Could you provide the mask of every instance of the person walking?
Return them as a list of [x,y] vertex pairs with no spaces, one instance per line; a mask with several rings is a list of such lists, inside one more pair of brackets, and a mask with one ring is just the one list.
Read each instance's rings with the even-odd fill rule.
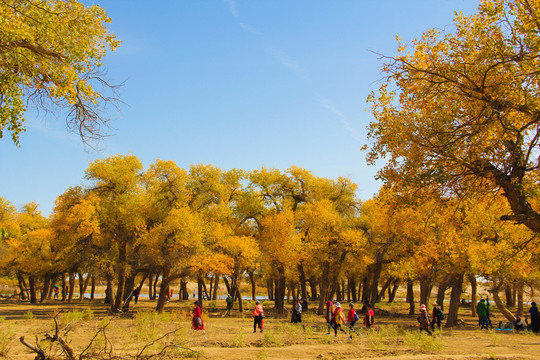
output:
[[338,301],[335,305],[335,309],[333,315],[335,337],[337,337],[337,333],[338,329],[343,332],[346,333],[344,329],[343,329],[341,325],[345,323],[344,311],[339,302]]
[[227,311],[226,312],[226,316],[230,316],[233,304],[233,299],[230,294],[228,294],[226,300]]
[[302,307],[299,301],[297,300],[295,303],[294,309],[295,311],[295,319],[294,323],[302,323]]
[[334,311],[333,307],[333,303],[331,300],[327,300],[326,303],[326,309],[325,316],[327,324],[327,335],[330,335],[330,329],[334,327],[333,322],[333,311]]
[[254,322],[254,331],[252,332],[256,333],[257,325],[259,326],[261,334],[263,332],[264,324],[264,311],[262,306],[258,300],[257,299],[256,304],[256,305],[253,312]]
[[370,304],[368,303],[365,304],[366,308],[364,319],[364,326],[368,328],[372,328],[374,323],[374,311]]
[[133,294],[134,302],[136,305],[138,302],[140,292],[140,288],[138,287],[137,287],[133,290]]
[[359,337],[360,335],[355,329],[355,325],[359,319],[359,317],[356,312],[354,308],[354,304],[350,303],[349,305],[350,309],[348,312],[347,318],[349,325],[349,329],[350,339],[352,339],[352,332],[356,333]]
[[199,305],[199,301],[195,301],[194,304],[195,306],[193,310],[192,324],[192,328],[195,330],[204,330],[204,323],[202,317],[202,311],[200,306]]
[[425,330],[429,335],[433,335],[429,329],[430,325],[429,318],[427,313],[427,309],[426,305],[422,304],[421,304],[419,308],[420,312],[420,316],[418,318],[420,328],[420,332],[424,331]]
[[531,329],[534,333],[538,333],[540,329],[540,325],[539,310],[536,304],[537,303],[533,301],[531,304],[531,308],[527,311],[529,312],[530,324]]
[[477,305],[476,309],[478,316],[480,329],[488,329],[487,322],[487,307],[485,301],[482,297],[480,301]]
[[444,318],[444,314],[442,310],[441,311],[440,306],[439,304],[435,304],[432,311],[432,315],[431,328],[433,332],[435,329],[435,324],[437,325],[438,329],[441,329],[441,322]]

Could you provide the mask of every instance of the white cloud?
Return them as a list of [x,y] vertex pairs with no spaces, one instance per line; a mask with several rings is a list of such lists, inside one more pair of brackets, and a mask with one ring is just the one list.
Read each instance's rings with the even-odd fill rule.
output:
[[353,127],[347,119],[345,115],[340,111],[332,101],[326,98],[320,98],[319,101],[320,106],[324,108],[332,113],[338,117],[342,125],[349,133],[354,140],[362,142],[365,140],[361,132]]
[[236,4],[237,3],[233,0],[224,0],[225,2],[228,6],[229,10],[234,17],[238,17],[239,16]]
[[256,35],[262,35],[262,33],[254,27],[248,24],[241,22],[240,21],[240,25],[242,29],[249,33]]
[[290,56],[282,50],[275,48],[267,48],[267,52],[275,58],[280,64],[294,72],[296,76],[297,76],[304,80],[309,82],[310,80],[306,74],[305,69]]

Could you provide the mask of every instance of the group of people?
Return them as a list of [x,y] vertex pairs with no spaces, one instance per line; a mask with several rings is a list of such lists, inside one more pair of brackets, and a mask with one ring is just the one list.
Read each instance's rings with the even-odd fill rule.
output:
[[[353,303],[349,303],[349,308],[346,319],[345,317],[344,310],[339,302],[333,303],[330,299],[326,303],[326,310],[325,315],[329,335],[334,329],[334,336],[337,337],[338,330],[344,332],[352,339],[352,334],[354,333],[360,336],[355,327],[360,318],[354,307]],[[420,314],[417,319],[419,323],[420,332],[426,331],[430,336],[437,326],[440,330],[442,320],[444,320],[444,314],[438,303],[434,305],[430,316],[426,305],[422,304],[419,308]],[[540,316],[538,308],[535,302],[532,302],[529,311],[529,315],[530,323],[523,321],[519,315],[513,323],[514,330],[529,330],[538,333],[540,329]],[[493,328],[490,317],[490,305],[489,298],[481,298],[476,308],[479,319],[479,325],[481,329]],[[363,306],[359,313],[363,315],[363,325],[367,328],[374,328],[374,310],[368,302],[364,302]],[[263,333],[264,325],[264,309],[257,299],[253,314],[254,321],[253,326],[255,333],[258,327]],[[192,323],[192,328],[196,330],[204,330],[204,324],[202,318],[202,312],[198,301],[194,301],[194,305]],[[302,323],[302,312],[307,310],[307,302],[300,303],[299,301],[294,301],[291,322],[296,323]],[[230,314],[230,306],[231,301],[227,298],[227,314]],[[343,328],[348,323],[348,332]]]
[[[515,320],[511,322],[511,328],[518,331],[522,331],[529,330],[538,333],[540,329],[540,322],[539,311],[535,301],[533,301],[529,310],[528,309],[529,315],[527,320],[527,317],[524,322],[520,314],[516,316]],[[480,329],[493,329],[490,314],[490,309],[491,305],[488,296],[485,300],[482,296],[476,307]],[[502,328],[507,326],[502,326],[499,323],[499,329],[504,329]],[[528,320],[530,318],[530,324]]]
[[[347,333],[343,327],[347,319],[348,328],[348,335],[352,340],[352,332],[360,336],[360,335],[355,329],[355,325],[360,319],[354,307],[354,303],[350,303],[346,320],[345,317],[344,310],[339,302],[334,303],[329,299],[326,303],[326,309],[325,316],[328,330],[328,334],[330,334],[332,328],[334,331],[334,336],[337,338],[338,330]],[[372,328],[374,323],[374,310],[368,302],[365,302],[360,312],[364,318],[363,323],[365,328]]]
[[493,329],[493,326],[491,321],[490,310],[491,305],[488,297],[487,296],[485,300],[482,296],[481,298],[477,305],[476,306],[476,310],[479,321],[479,325],[481,329]]
[[427,306],[425,304],[421,304],[419,308],[420,314],[417,319],[419,323],[420,332],[426,331],[430,336],[435,329],[436,324],[439,330],[441,327],[441,323],[444,318],[444,314],[439,305],[440,304],[434,304],[431,315],[431,320],[427,310]]

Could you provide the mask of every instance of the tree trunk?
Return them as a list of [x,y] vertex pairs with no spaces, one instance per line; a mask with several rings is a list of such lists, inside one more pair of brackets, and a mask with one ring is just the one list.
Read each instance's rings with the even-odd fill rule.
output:
[[206,282],[204,281],[205,279],[205,277],[201,277],[203,289],[204,295],[204,297],[208,300],[210,299],[210,295],[207,289]]
[[202,309],[203,299],[203,288],[204,282],[202,278],[202,276],[198,275],[197,278],[198,300],[201,307]]
[[407,292],[406,301],[408,302],[409,306],[409,315],[414,315],[415,313],[415,303],[414,299],[413,282],[410,278],[407,281]]
[[452,327],[457,325],[458,317],[458,312],[460,304],[460,300],[463,287],[464,274],[459,274],[455,276],[452,286],[452,292],[451,290],[449,309],[447,318],[446,327]]
[[41,303],[42,303],[46,300],[49,293],[49,291],[51,287],[51,278],[49,275],[45,275],[43,281],[43,286],[41,291],[40,302]]
[[112,313],[118,313],[122,311],[123,300],[124,298],[124,294],[126,275],[127,251],[127,242],[122,242],[119,247],[119,254],[117,270],[117,288],[116,295],[114,303],[111,308]]
[[123,298],[122,311],[125,312],[129,311],[131,301],[133,298],[133,292],[135,288],[135,284],[136,274],[135,272],[131,272],[129,276],[127,277],[124,288],[124,294]]
[[437,304],[439,305],[440,309],[444,311],[444,304],[445,292],[447,288],[447,284],[446,283],[442,283],[438,285],[437,298]]
[[514,316],[510,310],[504,305],[499,295],[499,291],[502,284],[499,284],[493,287],[492,292],[493,298],[498,309],[504,317],[510,321],[514,321],[516,320]]
[[75,283],[75,274],[76,273],[73,272],[69,273],[69,290],[68,299],[68,303],[71,303],[73,299]]
[[84,295],[87,289],[90,278],[91,277],[89,273],[86,278],[85,280],[84,275],[84,274],[80,272],[78,274],[79,285],[80,299],[78,300],[83,301],[84,299]]
[[358,301],[356,285],[356,279],[354,275],[352,275],[348,278],[349,284],[349,288],[351,293],[352,301],[352,302],[356,302]]
[[399,287],[400,281],[399,279],[395,279],[392,288],[393,289],[389,292],[389,296],[388,303],[393,303],[395,299],[396,294]]
[[212,300],[217,300],[217,296],[219,285],[220,276],[219,275],[215,275],[214,284],[213,292],[212,296]]
[[284,313],[284,301],[286,289],[286,284],[285,271],[282,266],[278,266],[277,269],[278,274],[275,283],[275,306],[277,310],[280,315]]
[[157,286],[160,276],[159,272],[158,274],[156,274],[154,279],[153,284],[152,286],[153,290],[152,300],[155,300],[158,294],[157,290]]
[[234,295],[232,292],[231,286],[226,276],[223,276],[223,278],[225,285],[227,289],[227,293],[233,298],[235,297],[235,293]]
[[252,296],[252,300],[255,301],[256,299],[256,284],[254,279],[254,275],[253,271],[250,271],[248,272],[251,284]]
[[[162,278],[159,295],[156,307],[156,311],[159,313],[162,313],[168,297],[169,293],[169,287],[170,283],[173,279],[169,278],[170,269],[166,268],[163,271]],[[202,308],[202,302],[201,304],[200,302],[201,306]]]
[[275,299],[274,296],[274,283],[273,279],[269,279],[268,281],[267,279],[267,287],[268,297],[270,301],[273,301]]
[[325,302],[331,299],[331,295],[329,289],[330,286],[329,281],[329,266],[330,266],[328,262],[324,262],[322,266],[322,272],[319,284],[320,284],[319,290],[320,294],[319,301],[319,305],[317,311],[317,315],[323,315],[325,310]]
[[429,307],[429,299],[431,294],[432,288],[432,281],[430,277],[422,277],[420,280],[420,304],[423,304]]
[[524,315],[523,297],[524,293],[524,284],[523,282],[519,282],[517,285],[517,312],[519,316],[523,317]]
[[54,287],[56,280],[56,275],[52,276],[51,275],[49,289],[47,295],[47,300],[50,300],[54,292]]
[[139,292],[139,296],[140,296],[142,289],[147,278],[148,277],[148,273],[146,271],[144,274],[143,272],[143,276],[137,287],[137,288]]
[[506,303],[507,307],[512,307],[514,306],[513,299],[512,289],[510,285],[506,285],[505,288]]
[[210,300],[213,294],[214,278],[218,275],[214,275],[209,278],[210,282],[209,280],[210,287],[207,299]]
[[[367,275],[363,277],[362,282],[362,299],[363,303],[365,301],[369,302],[368,287],[369,280],[368,275]],[[368,272],[370,268],[371,267],[368,267]],[[359,291],[360,293],[360,290]]]
[[95,297],[96,284],[96,280],[95,275],[92,274],[91,277],[91,288],[90,299],[92,299],[92,301]]
[[244,309],[243,306],[243,301],[239,288],[239,286],[237,286],[236,289],[237,294],[236,295],[238,300],[239,308],[239,312],[241,312],[242,313]]
[[309,279],[310,289],[311,292],[310,297],[311,301],[317,301],[318,299],[318,294],[317,289],[318,281],[316,278],[312,277]]
[[391,283],[395,280],[391,277],[390,276],[384,284],[378,296],[378,301],[380,301],[385,298],[385,294],[387,289],[389,288],[391,284]]
[[377,301],[378,294],[378,285],[380,277],[380,275],[382,271],[382,255],[378,254],[376,261],[374,265],[374,271],[372,275],[372,279],[370,295],[370,303],[371,303],[373,307]]
[[307,292],[306,279],[303,263],[300,263],[298,266],[301,295],[302,300],[306,300],[308,299]]
[[149,296],[149,300],[150,300],[154,299],[153,290],[153,286],[154,274],[149,274],[148,279]]
[[472,317],[477,317],[476,309],[476,305],[478,301],[477,298],[477,281],[475,275],[469,275],[469,281],[471,285],[471,300],[472,304],[471,309],[471,313]]
[[181,279],[180,282],[180,296],[182,300],[189,300],[189,294],[187,288],[187,282],[185,279]]
[[28,278],[29,285],[30,299],[30,303],[35,304],[37,303],[36,284],[36,280],[34,275],[30,275]]
[[62,292],[61,290],[62,299],[60,300],[65,301],[68,294],[67,284],[66,280],[66,276],[64,273],[61,275],[62,281]]
[[113,274],[109,273],[106,274],[106,279],[107,285],[106,290],[104,303],[107,304],[112,304],[114,300],[113,285]]
[[342,293],[340,287],[340,283],[338,282],[334,285],[336,285],[335,289],[336,293],[336,300],[340,302],[344,301],[343,300],[342,297]]
[[25,279],[24,278],[20,271],[17,271],[17,276],[20,292],[20,294],[21,300],[25,300],[28,299],[28,291]]

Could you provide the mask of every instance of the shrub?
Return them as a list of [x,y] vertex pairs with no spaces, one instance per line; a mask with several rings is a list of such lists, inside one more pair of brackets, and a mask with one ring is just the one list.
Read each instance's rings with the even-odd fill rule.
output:
[[274,333],[266,332],[264,335],[262,342],[263,342],[263,346],[271,347],[274,346],[281,346],[283,345],[283,341],[277,336]]
[[260,360],[265,360],[267,359],[269,355],[268,350],[264,349],[262,349],[257,353],[256,358]]
[[422,333],[415,332],[411,332],[406,334],[404,341],[405,345],[411,349],[422,352],[438,352],[442,350],[444,345],[442,343],[441,338]]
[[232,342],[232,347],[237,348],[245,347],[245,334],[244,332],[240,332],[237,336],[233,337]]
[[23,315],[24,319],[30,320],[35,318],[34,314],[30,311],[27,312]]
[[164,322],[170,322],[170,314],[166,313],[148,312],[140,312],[136,314],[134,321],[135,327],[136,329],[137,339],[141,341],[151,341],[159,336],[160,325]]
[[88,308],[82,311],[74,311],[66,313],[65,313],[63,317],[64,321],[69,322],[67,323],[82,321],[86,321],[90,320],[94,318],[94,311]]
[[5,323],[5,318],[1,317],[3,318],[0,318],[0,357],[7,357],[12,341],[15,335],[15,333],[9,325]]

